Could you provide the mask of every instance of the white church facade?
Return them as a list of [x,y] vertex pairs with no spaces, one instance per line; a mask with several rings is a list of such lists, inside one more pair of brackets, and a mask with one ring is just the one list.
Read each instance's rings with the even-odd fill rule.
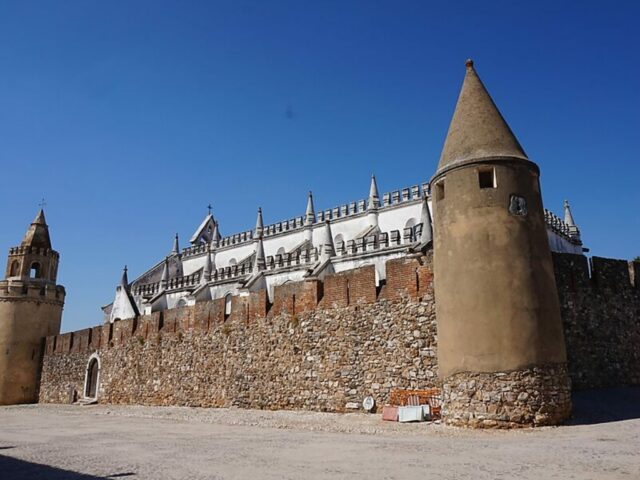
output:
[[[126,266],[113,303],[103,307],[106,322],[129,318],[142,314],[186,306],[201,301],[246,294],[261,289],[267,289],[268,300],[272,300],[274,287],[288,282],[322,278],[326,274],[348,270],[366,265],[375,265],[377,286],[384,284],[386,277],[385,265],[387,260],[417,253],[432,247],[431,201],[427,182],[379,195],[375,177],[371,178],[368,198],[316,212],[311,191],[308,196],[305,215],[264,226],[260,208],[254,229],[222,237],[219,223],[210,212],[191,236],[189,246],[180,250],[177,235],[171,253],[134,280],[129,283]],[[579,230],[574,221],[568,202],[564,203],[564,220],[545,209],[545,217],[551,251],[583,254],[583,248]]]

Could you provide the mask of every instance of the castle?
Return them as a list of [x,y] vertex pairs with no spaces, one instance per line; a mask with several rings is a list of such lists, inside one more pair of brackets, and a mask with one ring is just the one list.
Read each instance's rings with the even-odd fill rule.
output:
[[[637,316],[640,309],[640,266],[636,263],[585,257],[581,235],[566,201],[563,220],[542,207],[538,165],[529,159],[482,84],[471,61],[466,62],[466,74],[438,166],[430,181],[381,195],[372,176],[367,198],[317,212],[310,191],[304,215],[266,226],[259,208],[255,228],[225,237],[211,211],[196,229],[187,248],[180,249],[177,235],[170,253],[130,283],[126,266],[112,303],[103,307],[105,322],[93,328],[59,335],[64,289],[56,284],[58,254],[52,250],[43,211],[39,213],[20,246],[10,250],[6,279],[0,283],[0,360],[0,404],[84,400],[116,403],[309,409],[335,411],[356,408],[365,396],[373,396],[379,404],[386,402],[392,389],[438,386],[443,390],[443,418],[448,424],[485,427],[559,424],[571,415],[570,389],[639,383],[640,377]],[[607,329],[607,336],[594,331],[594,324]]]

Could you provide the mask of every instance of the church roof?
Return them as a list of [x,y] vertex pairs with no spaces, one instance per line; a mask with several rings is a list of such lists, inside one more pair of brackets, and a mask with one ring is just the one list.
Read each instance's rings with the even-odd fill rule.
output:
[[453,116],[444,145],[438,167],[438,172],[453,165],[477,159],[494,157],[502,157],[528,159],[526,154],[490,96],[475,70],[471,60],[466,61],[466,73]]
[[50,249],[52,248],[47,224],[45,218],[43,209],[40,209],[34,220],[31,224],[26,233],[21,244],[23,246],[29,246]]

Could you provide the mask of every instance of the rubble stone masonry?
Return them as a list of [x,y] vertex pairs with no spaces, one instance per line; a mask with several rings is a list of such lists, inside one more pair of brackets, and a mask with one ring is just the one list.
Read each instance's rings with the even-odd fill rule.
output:
[[[438,377],[434,284],[430,255],[403,258],[387,262],[387,283],[376,288],[373,265],[329,276],[324,279],[285,284],[274,289],[273,304],[269,304],[265,290],[233,298],[231,315],[224,314],[224,298],[47,338],[39,396],[40,402],[68,402],[71,388],[82,394],[88,360],[96,352],[100,358],[99,402],[129,404],[249,407],[253,408],[340,411],[360,405],[364,396],[372,395],[379,406],[387,402],[391,389],[443,386],[443,413],[447,423],[479,427],[501,427],[554,424],[567,417],[570,406],[570,387],[564,365],[549,365],[511,372],[489,373],[460,373],[448,378],[444,387]],[[568,254],[554,254],[558,291],[561,302],[570,377],[574,388],[640,384],[640,264],[593,257],[590,268],[587,257]]]
[[[404,288],[393,288],[377,301],[373,265],[333,275],[323,283],[331,285],[317,305],[322,283],[314,281],[276,287],[273,304],[267,313],[266,291],[234,298],[231,315],[224,319],[224,299],[207,302],[99,327],[48,338],[40,391],[40,402],[68,402],[70,389],[82,393],[89,356],[97,351],[100,359],[99,402],[111,403],[157,405],[232,406],[271,409],[298,409],[340,411],[359,406],[365,396],[371,395],[382,405],[393,388],[423,388],[437,385],[436,326],[432,283],[423,271],[430,268],[428,258],[392,260],[395,270],[404,271]],[[418,282],[418,270],[424,279],[420,290],[409,279]]]

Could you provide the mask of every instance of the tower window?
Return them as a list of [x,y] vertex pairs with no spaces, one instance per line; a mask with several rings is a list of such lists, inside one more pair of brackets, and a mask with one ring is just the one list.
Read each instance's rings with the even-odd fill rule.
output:
[[479,185],[481,189],[491,188],[495,188],[497,187],[495,175],[495,168],[486,168],[478,171]]
[[13,277],[18,275],[19,266],[19,262],[16,260],[14,260],[11,265],[10,272],[9,276]]
[[445,184],[444,180],[440,180],[435,186],[435,189],[436,201],[444,200],[445,196]]
[[40,278],[41,276],[41,267],[39,263],[35,262],[31,265],[30,274],[30,278]]

